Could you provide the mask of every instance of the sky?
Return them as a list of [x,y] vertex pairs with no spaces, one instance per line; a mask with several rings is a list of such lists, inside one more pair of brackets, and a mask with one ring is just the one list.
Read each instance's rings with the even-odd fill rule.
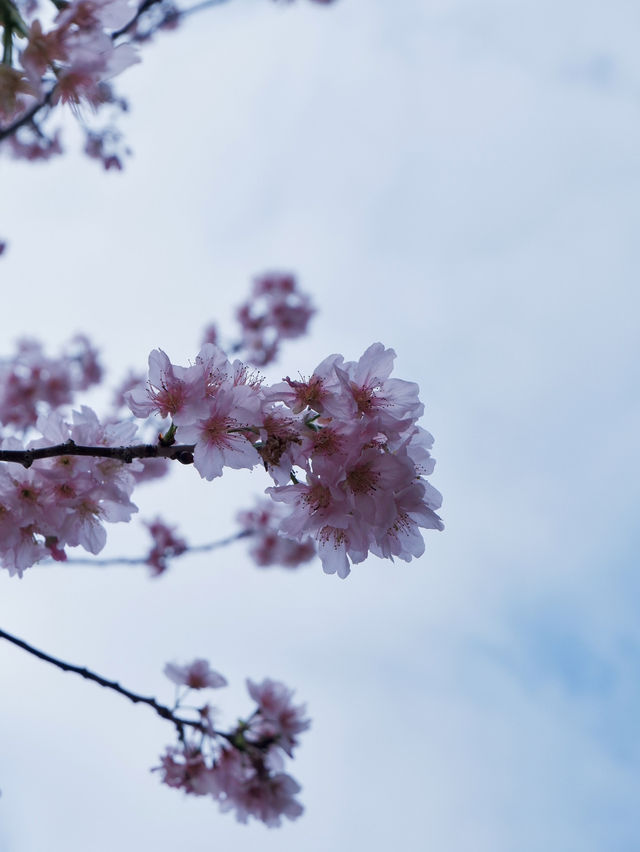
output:
[[[214,849],[340,852],[354,848],[491,852],[634,852],[638,848],[640,648],[637,509],[639,489],[638,321],[640,81],[637,4],[502,0],[339,0],[333,5],[234,0],[156,38],[117,83],[132,105],[121,126],[134,153],[122,174],[105,173],[75,152],[81,142],[67,121],[68,155],[41,167],[0,159],[0,231],[10,244],[0,263],[4,318],[0,338],[4,353],[25,333],[55,348],[80,330],[99,345],[113,384],[131,365],[143,370],[150,350],[161,346],[177,364],[195,357],[206,322],[229,323],[254,274],[271,268],[294,270],[318,309],[309,337],[288,345],[268,378],[311,371],[330,352],[355,360],[374,340],[396,349],[396,376],[419,383],[437,463],[430,480],[443,494],[444,533],[427,532],[425,556],[408,564],[368,558],[344,581],[324,575],[318,562],[298,572],[259,571],[239,543],[218,554],[189,556],[155,582],[134,568],[33,567],[21,580],[0,576],[0,626],[46,650],[169,702],[173,692],[162,672],[165,662],[207,657],[232,683],[219,705],[230,721],[247,709],[243,678],[275,677],[293,687],[314,721],[290,770],[303,786],[304,817],[275,830],[238,824],[211,801],[185,798],[149,772],[173,734],[154,714],[3,645],[0,649],[5,694],[0,732],[0,852]],[[186,467],[133,496],[144,519],[162,510],[194,544],[224,536],[235,528],[234,516],[270,483],[258,472],[233,472],[209,484]],[[147,543],[138,526],[110,528],[106,554],[143,553]]]

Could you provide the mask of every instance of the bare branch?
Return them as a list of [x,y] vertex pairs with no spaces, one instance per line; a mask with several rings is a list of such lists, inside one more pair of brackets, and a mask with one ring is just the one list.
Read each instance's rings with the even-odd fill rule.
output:
[[[87,557],[76,557],[65,560],[64,564],[69,565],[87,565],[101,567],[105,567],[117,565],[148,565],[148,556],[143,557],[115,557],[99,559]],[[173,560],[192,553],[201,553],[210,552],[222,548],[242,539],[250,536],[255,533],[251,530],[242,530],[223,539],[201,545],[189,546],[184,552],[171,555],[168,559]]]
[[103,687],[111,690],[123,696],[135,704],[144,704],[152,708],[160,717],[173,723],[181,740],[184,740],[184,727],[191,727],[206,733],[205,727],[199,722],[180,718],[168,707],[159,703],[155,698],[142,696],[123,687],[115,681],[106,678],[84,667],[72,664],[50,655],[38,649],[26,642],[0,629],[0,639],[4,639],[34,656],[66,672],[72,672]]
[[48,447],[19,450],[0,450],[0,461],[22,464],[25,468],[29,468],[36,460],[60,456],[83,456],[118,459],[124,463],[131,463],[134,459],[155,458],[165,458],[178,461],[183,464],[189,464],[193,463],[194,444],[174,445],[168,446],[161,444],[145,444],[119,447],[87,446],[78,445],[71,439],[64,443]]

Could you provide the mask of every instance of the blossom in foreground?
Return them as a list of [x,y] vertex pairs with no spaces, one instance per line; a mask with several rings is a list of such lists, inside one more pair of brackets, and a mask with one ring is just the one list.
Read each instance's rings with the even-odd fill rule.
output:
[[[125,465],[116,459],[61,455],[35,461],[28,469],[16,464],[0,466],[0,557],[3,566],[12,574],[22,575],[25,568],[48,556],[64,561],[66,546],[80,546],[92,554],[100,552],[106,541],[105,522],[127,522],[138,509],[130,500],[136,482],[134,475],[138,462]],[[90,408],[84,406],[73,414],[71,424],[55,411],[39,417],[36,425],[42,436],[28,443],[27,448],[55,446],[71,440],[80,445],[97,446],[119,446],[132,443],[138,430],[134,423],[102,424]],[[5,438],[0,446],[5,450],[24,450],[23,444],[15,438]]]
[[[265,491],[279,506],[278,534],[303,546],[313,538],[325,571],[345,578],[352,563],[360,563],[371,553],[390,560],[397,556],[406,561],[421,555],[425,547],[420,529],[443,529],[438,513],[442,496],[424,478],[433,471],[432,437],[416,423],[425,411],[416,384],[391,376],[396,352],[374,342],[357,361],[346,361],[342,355],[327,356],[308,379],[287,379],[268,387],[237,360],[232,364],[214,343],[205,344],[191,367],[176,366],[159,349],[151,353],[149,386],[129,393],[130,406],[135,415],[171,414],[177,428],[176,440],[194,445],[194,465],[205,480],[221,476],[225,467],[251,468],[261,462],[276,484]],[[259,557],[266,565],[271,557],[265,550]]]
[[[310,555],[313,541],[325,571],[346,578],[352,566],[373,554],[383,558],[410,560],[424,553],[423,529],[443,529],[438,513],[442,496],[425,478],[433,472],[432,436],[416,423],[424,411],[417,385],[391,376],[395,352],[374,342],[356,362],[335,353],[324,359],[309,378],[286,379],[271,386],[239,360],[231,362],[221,347],[207,342],[189,366],[174,365],[162,349],[149,354],[149,382],[123,393],[132,413],[153,428],[152,417],[161,416],[164,448],[174,441],[187,447],[181,453],[206,481],[222,476],[225,469],[264,467],[274,484],[265,491],[275,507],[268,516],[246,518],[256,534],[255,557],[262,564],[297,565]],[[125,464],[117,458],[65,455],[61,448],[59,455],[35,461],[27,471],[14,463],[0,468],[0,525],[6,534],[0,541],[1,564],[17,575],[40,558],[64,559],[65,546],[80,546],[95,554],[106,544],[104,522],[127,521],[137,509],[130,499],[136,484],[167,469],[165,459],[144,459]],[[69,400],[74,391],[96,382],[100,374],[94,351],[81,339],[73,357],[58,362],[45,359],[37,345],[23,344],[20,364],[7,369],[0,418],[29,427],[43,401],[32,399],[36,387],[52,407]],[[56,411],[39,415],[36,425],[42,436],[29,442],[26,448],[41,448],[73,442],[86,447],[124,447],[140,440],[135,422],[100,419],[84,405],[67,420]],[[155,541],[148,563],[159,573],[169,556],[184,551],[185,544],[159,520],[150,530]],[[25,449],[17,438],[5,438],[2,449]]]

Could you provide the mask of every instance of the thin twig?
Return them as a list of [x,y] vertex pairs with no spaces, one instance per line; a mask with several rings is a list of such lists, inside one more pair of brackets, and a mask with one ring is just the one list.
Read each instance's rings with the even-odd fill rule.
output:
[[[88,565],[100,567],[105,567],[117,565],[145,565],[149,564],[148,557],[115,557],[99,559],[94,559],[87,557],[74,557],[66,560],[58,564],[75,565]],[[167,559],[173,560],[192,553],[200,553],[209,552],[226,546],[254,534],[252,530],[241,530],[241,531],[219,540],[202,545],[190,546],[184,551],[168,556]]]
[[[152,708],[160,717],[173,723],[181,740],[184,740],[184,727],[190,727],[206,733],[206,728],[202,723],[177,717],[173,711],[168,707],[159,703],[155,698],[142,696],[123,687],[115,681],[110,680],[84,667],[71,664],[48,654],[38,649],[26,642],[0,629],[0,639],[4,639],[40,659],[55,666],[63,671],[75,673],[88,680],[92,681],[125,697],[135,704],[144,704]],[[224,737],[224,734],[215,732]]]

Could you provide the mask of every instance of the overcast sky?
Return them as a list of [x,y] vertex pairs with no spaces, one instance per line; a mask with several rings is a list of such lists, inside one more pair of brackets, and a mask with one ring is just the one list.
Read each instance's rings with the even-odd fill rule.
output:
[[[640,60],[637,47],[640,6],[623,0],[600,4],[543,0],[341,0],[332,6],[234,0],[196,16],[143,49],[142,62],[117,79],[132,108],[122,124],[134,153],[123,174],[107,174],[74,152],[80,141],[68,124],[68,156],[41,167],[0,160],[0,231],[11,243],[0,263],[3,353],[24,333],[41,338],[54,349],[79,330],[96,340],[114,383],[129,365],[144,369],[150,349],[161,346],[177,364],[195,356],[206,321],[228,322],[254,274],[270,268],[293,269],[319,309],[309,337],[287,347],[269,377],[309,372],[330,352],[355,360],[375,340],[397,350],[396,376],[419,382],[438,465],[430,480],[443,494],[444,533],[429,532],[425,557],[409,564],[368,559],[344,581],[323,575],[318,562],[296,573],[256,570],[240,543],[217,555],[187,557],[157,582],[136,570],[34,566],[21,580],[0,576],[0,625],[38,646],[168,702],[173,690],[161,673],[166,661],[207,657],[233,684],[219,704],[229,721],[246,711],[244,676],[281,678],[307,703],[314,722],[290,771],[302,783],[305,815],[280,830],[241,826],[209,801],[185,798],[149,773],[173,732],[150,712],[5,646],[0,647],[3,693],[0,745],[0,852],[214,849],[321,852],[359,849],[449,852],[636,852],[640,833],[640,697],[638,401]],[[195,544],[233,531],[235,513],[270,483],[260,473],[232,472],[208,484],[187,467],[133,496],[144,519],[162,509]],[[133,524],[109,530],[108,553],[142,553],[146,539]]]

